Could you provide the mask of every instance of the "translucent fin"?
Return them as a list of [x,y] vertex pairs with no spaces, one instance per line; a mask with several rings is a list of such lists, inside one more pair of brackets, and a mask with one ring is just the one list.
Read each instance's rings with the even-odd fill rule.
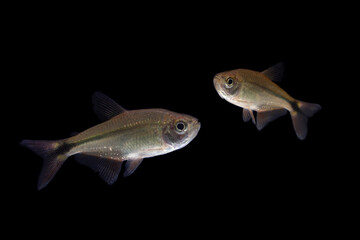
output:
[[138,159],[134,160],[128,160],[125,165],[125,171],[123,176],[126,177],[130,176],[138,167],[141,163],[143,159]]
[[256,121],[252,110],[249,110],[250,115],[253,123],[256,124]]
[[249,109],[244,108],[243,111],[243,118],[244,122],[248,122],[250,119],[251,118],[254,124],[256,124],[255,121],[255,117],[253,111],[252,111]]
[[92,97],[93,107],[94,111],[97,116],[101,121],[105,121],[110,119],[123,112],[126,111],[126,110],[113,100],[104,94],[100,92],[95,92]]
[[248,109],[243,108],[243,118],[244,122],[248,122],[250,119],[251,118],[250,113]]
[[321,106],[318,104],[302,102],[303,101],[298,101],[298,105],[300,109],[300,110],[304,115],[308,117],[312,117],[314,114],[320,110],[321,110]]
[[280,62],[275,65],[263,71],[262,74],[266,75],[268,78],[274,82],[278,83],[282,80],[284,71],[284,63],[282,62]]
[[86,154],[76,154],[74,157],[79,163],[89,167],[90,168],[94,171],[98,173],[101,178],[110,185],[115,183],[118,178],[122,166],[122,162],[121,160],[117,160],[104,158],[98,156]]
[[293,123],[294,129],[298,138],[302,140],[303,140],[306,138],[308,129],[307,126],[308,118],[304,115],[301,113],[297,112],[293,112],[291,115]]
[[311,117],[317,112],[321,109],[321,106],[318,104],[307,103],[298,101],[297,104],[299,108],[299,110],[298,111],[294,110],[291,114],[294,128],[298,138],[302,140],[306,138],[308,130],[307,124],[308,122],[308,118]]
[[256,125],[258,130],[261,130],[270,122],[277,119],[278,118],[285,115],[287,112],[287,110],[285,109],[276,109],[278,110],[265,111],[261,112],[257,112],[257,125]]
[[243,108],[243,118],[244,122],[248,122],[250,119],[251,118],[253,123],[256,124],[255,118],[252,110],[247,109]]
[[39,177],[38,184],[38,189],[40,190],[46,186],[53,178],[64,162],[67,158],[65,151],[67,150],[65,149],[62,140],[56,141],[34,140],[23,140],[20,144],[26,147],[43,158],[43,166]]

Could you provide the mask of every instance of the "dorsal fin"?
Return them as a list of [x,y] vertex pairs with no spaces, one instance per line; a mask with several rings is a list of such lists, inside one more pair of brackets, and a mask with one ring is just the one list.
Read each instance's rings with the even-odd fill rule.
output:
[[117,103],[109,97],[104,94],[100,92],[95,92],[92,97],[93,109],[98,118],[102,121],[105,121],[110,119],[116,116],[125,111],[126,111],[126,109],[122,107]]
[[283,75],[284,71],[284,64],[283,62],[279,62],[273,66],[263,71],[262,74],[263,74],[268,77],[271,81],[278,83],[282,80]]

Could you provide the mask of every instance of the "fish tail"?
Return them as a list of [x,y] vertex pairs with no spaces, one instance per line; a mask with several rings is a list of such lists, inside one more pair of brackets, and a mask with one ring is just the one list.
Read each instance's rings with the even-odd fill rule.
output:
[[65,144],[64,140],[53,141],[41,140],[24,140],[20,142],[20,145],[24,146],[43,158],[43,166],[39,177],[38,184],[38,190],[40,190],[46,186],[52,179],[60,168],[64,162],[68,157],[66,154]]
[[291,115],[293,123],[294,128],[298,138],[302,140],[304,140],[306,137],[308,129],[307,125],[308,119],[321,109],[321,106],[318,104],[302,102],[303,101],[298,101],[293,104],[296,105],[292,108],[294,109],[291,113]]

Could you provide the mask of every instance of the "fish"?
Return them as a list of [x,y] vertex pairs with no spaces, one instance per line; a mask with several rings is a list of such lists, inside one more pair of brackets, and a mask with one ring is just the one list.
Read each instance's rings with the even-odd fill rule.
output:
[[[215,75],[213,79],[213,83],[216,90],[220,97],[237,106],[243,108],[243,119],[246,123],[251,119],[256,126],[258,130],[262,129],[270,122],[284,115],[289,112],[292,119],[294,129],[298,138],[302,140],[306,138],[308,130],[308,119],[318,112],[321,108],[319,104],[303,102],[295,99],[277,85],[282,79],[284,71],[284,63],[280,62],[262,72],[246,69],[239,69],[222,72]],[[253,111],[257,112],[256,121]]]
[[29,149],[43,158],[43,164],[38,181],[38,188],[39,190],[48,185],[60,168],[69,157],[74,155],[75,160],[97,172],[102,179],[110,185],[116,182],[120,173],[123,163],[125,164],[123,175],[125,177],[130,176],[138,167],[144,159],[169,153],[184,147],[192,141],[197,135],[200,129],[201,125],[197,118],[184,114],[182,114],[159,108],[134,110],[127,110],[106,95],[100,92],[95,92],[92,97],[93,108],[101,123],[65,139],[57,140],[22,140],[20,144]]

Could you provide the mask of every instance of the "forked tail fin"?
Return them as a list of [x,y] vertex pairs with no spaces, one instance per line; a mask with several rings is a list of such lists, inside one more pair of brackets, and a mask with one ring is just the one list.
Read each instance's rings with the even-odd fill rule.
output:
[[298,101],[297,103],[298,109],[291,112],[291,115],[293,123],[294,128],[298,138],[302,140],[304,140],[306,137],[308,129],[307,125],[308,119],[321,109],[321,106],[318,104],[309,103]]
[[44,160],[38,183],[38,188],[39,190],[45,187],[50,182],[62,165],[67,158],[66,152],[64,150],[64,145],[63,140],[56,141],[36,140],[24,140],[20,142],[21,145],[26,147],[43,158]]

